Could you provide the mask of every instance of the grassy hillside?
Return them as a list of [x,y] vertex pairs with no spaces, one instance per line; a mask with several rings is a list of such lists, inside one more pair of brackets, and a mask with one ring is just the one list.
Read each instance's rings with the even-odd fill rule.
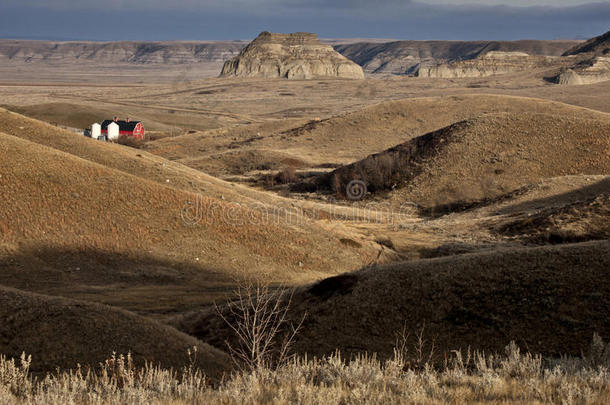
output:
[[526,184],[550,177],[581,174],[610,174],[610,118],[605,114],[593,114],[583,110],[581,114],[564,115],[530,112],[491,114],[460,122],[440,130],[421,136],[355,163],[337,169],[319,179],[323,187],[331,189],[340,195],[344,195],[347,184],[354,179],[364,181],[372,193],[394,190],[389,197],[397,204],[408,201],[427,207],[448,204],[455,204],[496,197]]
[[575,55],[586,53],[591,53],[597,55],[607,55],[610,51],[610,31],[597,37],[595,37],[583,43],[571,48],[564,53],[564,56]]
[[[239,152],[245,157],[241,172],[248,172],[255,164],[268,163],[273,169],[291,166],[277,157],[280,153],[285,158],[298,159],[313,168],[322,165],[328,166],[351,163],[414,138],[464,120],[472,119],[485,114],[500,113],[530,113],[553,114],[584,119],[598,119],[606,114],[547,100],[521,97],[470,94],[472,95],[414,98],[385,102],[325,119],[307,121],[290,119],[262,124],[256,124],[164,139],[147,144],[147,151],[214,175],[226,175],[225,167],[232,167],[233,155]],[[255,159],[246,155],[250,150],[257,155]]]
[[187,351],[197,347],[197,356],[191,359],[210,377],[218,378],[231,367],[231,360],[227,354],[169,327],[131,313],[102,305],[34,294],[0,286],[0,353],[10,357],[19,357],[24,351],[33,357],[31,370],[37,372],[52,372],[57,368],[74,368],[78,365],[96,367],[115,352],[123,354],[131,353],[137,366],[143,366],[145,361],[151,361],[157,364],[178,369],[190,364]]
[[[604,283],[610,263],[610,242],[606,241],[549,247],[510,249],[366,268],[356,272],[328,279],[296,291],[292,301],[291,316],[294,321],[306,316],[294,347],[297,352],[319,356],[330,354],[339,349],[346,355],[363,352],[376,353],[382,358],[390,357],[398,335],[403,328],[410,334],[409,347],[416,343],[416,335],[423,331],[424,351],[429,352],[434,341],[434,358],[441,360],[453,350],[461,348],[494,352],[502,350],[506,340],[514,340],[520,347],[549,356],[564,354],[578,355],[596,332],[606,339],[610,336],[610,325],[606,316],[610,309],[610,284]],[[224,339],[233,336],[213,310],[205,310],[175,320],[178,328],[212,344],[221,345]]]
[[574,242],[598,239],[610,239],[610,191],[610,182],[607,177],[599,186],[605,187],[605,191],[591,197],[577,200],[560,207],[553,206],[541,208],[538,212],[527,216],[514,219],[497,227],[497,233],[536,242],[549,242],[553,243]]
[[[318,227],[304,219],[282,217],[281,211],[265,218],[266,209],[255,210],[231,201],[191,193],[171,186],[173,179],[181,179],[176,172],[165,185],[153,180],[163,176],[162,163],[157,166],[126,152],[127,148],[116,145],[106,145],[74,135],[74,146],[66,138],[65,147],[80,150],[82,156],[107,162],[106,166],[13,136],[0,134],[0,167],[2,175],[0,186],[0,229],[3,236],[0,248],[3,270],[0,274],[0,284],[37,292],[91,299],[129,308],[156,312],[168,307],[175,309],[192,301],[208,301],[222,291],[222,286],[244,278],[270,278],[277,282],[293,282],[310,280],[356,267],[371,260],[377,252],[368,246],[345,247],[339,235]],[[137,177],[124,171],[136,171],[139,167],[145,168]],[[151,180],[146,179],[148,172],[158,173]],[[128,156],[122,161],[120,153]]]
[[55,123],[75,128],[90,128],[93,123],[100,122],[105,117],[112,118],[115,114],[109,109],[102,109],[68,103],[50,103],[46,104],[21,106],[3,106],[8,110],[50,123]]

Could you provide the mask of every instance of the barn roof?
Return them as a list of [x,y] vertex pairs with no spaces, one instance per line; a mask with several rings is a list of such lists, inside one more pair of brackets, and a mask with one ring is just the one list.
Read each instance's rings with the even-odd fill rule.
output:
[[[133,132],[140,121],[132,121],[126,122],[128,121],[126,121],[120,120],[115,122],[119,125],[119,131],[128,131]],[[109,124],[113,122],[113,120],[106,120],[102,122],[101,127],[102,130],[107,130]]]

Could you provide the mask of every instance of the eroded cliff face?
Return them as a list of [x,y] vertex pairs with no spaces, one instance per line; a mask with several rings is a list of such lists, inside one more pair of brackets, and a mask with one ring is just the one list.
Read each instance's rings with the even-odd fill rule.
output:
[[322,44],[315,34],[307,33],[279,34],[263,32],[237,56],[224,64],[221,76],[302,79],[309,79],[327,77],[333,77],[353,79],[363,79],[364,75],[362,68],[337,52],[329,45]]
[[610,81],[610,57],[605,57],[600,56],[581,62],[570,68],[562,70],[562,71],[556,78],[556,83],[564,85],[576,85],[591,84],[606,81]]
[[594,38],[564,53],[561,57],[532,55],[522,52],[513,52],[491,51],[472,59],[420,66],[415,76],[427,78],[474,78],[525,71],[536,69],[553,69],[554,71],[551,81],[565,85],[575,85],[590,84],[610,80],[610,32],[598,37]]
[[522,40],[520,41],[397,41],[378,43],[357,42],[346,44],[336,44],[335,49],[340,53],[362,66],[365,72],[402,75],[412,75],[416,73],[420,66],[433,66],[460,60],[471,60],[493,51],[508,52],[522,52],[535,56],[560,56],[568,49],[581,45],[582,41],[567,40],[563,41]]
[[591,84],[606,81],[610,81],[610,31],[600,36],[593,38],[582,45],[567,51],[565,55],[573,56],[578,60],[568,68],[561,71],[555,78],[555,83],[566,85],[576,85]]
[[189,64],[207,62],[221,63],[237,55],[246,44],[240,41],[157,42],[76,42],[30,41],[24,40],[0,40],[0,62],[9,63],[22,63],[37,64],[78,63],[117,64],[127,63],[134,64]]
[[509,52],[491,51],[475,59],[469,60],[450,62],[450,63],[431,66],[421,66],[416,74],[417,76],[427,78],[468,78],[485,77],[500,74],[505,74],[537,68],[550,67],[554,66],[559,61],[559,57],[541,56],[534,56],[521,52]]

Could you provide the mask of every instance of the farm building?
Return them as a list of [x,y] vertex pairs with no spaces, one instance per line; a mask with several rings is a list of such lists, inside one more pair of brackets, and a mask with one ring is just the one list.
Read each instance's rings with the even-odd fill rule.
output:
[[[141,122],[137,121],[132,121],[128,119],[124,120],[119,120],[115,118],[114,120],[106,120],[101,123],[101,135],[106,137],[110,140],[115,140],[122,136],[132,137],[136,139],[144,139],[145,134],[145,130]],[[118,127],[118,135],[115,126],[110,124],[116,124]],[[110,131],[108,130],[110,125]]]
[[101,134],[101,126],[99,123],[95,123],[91,125],[90,135],[93,139],[97,139],[100,138]]

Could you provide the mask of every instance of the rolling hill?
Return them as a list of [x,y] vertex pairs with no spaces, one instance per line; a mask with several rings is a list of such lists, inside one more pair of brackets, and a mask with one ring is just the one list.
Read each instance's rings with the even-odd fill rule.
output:
[[593,38],[566,51],[562,56],[567,56],[583,54],[583,53],[597,55],[597,56],[606,55],[610,53],[610,30],[609,32]]
[[[163,139],[148,143],[146,147],[149,152],[217,176],[242,173],[253,167],[266,165],[277,170],[290,165],[283,164],[281,160],[298,161],[300,168],[348,164],[421,135],[443,128],[456,122],[473,118],[483,114],[509,112],[514,113],[527,112],[550,113],[596,119],[599,113],[561,103],[532,98],[483,94],[479,95],[469,95],[414,98],[385,102],[325,119],[313,120],[283,120],[245,126]],[[242,172],[233,170],[236,155],[244,156]],[[257,161],[252,161],[248,154],[254,154]]]
[[322,175],[318,180],[322,188],[330,188],[339,194],[344,194],[346,185],[354,179],[366,182],[369,191],[375,193],[391,190],[389,198],[398,205],[407,201],[426,207],[467,202],[492,198],[543,178],[579,174],[609,174],[610,170],[608,155],[610,151],[610,118],[604,114],[573,108],[570,115],[555,115],[556,111],[489,114],[460,122],[416,138],[352,164],[341,167],[326,175]]
[[136,366],[143,366],[146,361],[179,370],[190,364],[187,351],[197,347],[197,356],[193,358],[195,366],[200,368],[213,379],[219,379],[223,373],[230,370],[231,360],[227,354],[169,327],[128,312],[101,305],[34,294],[0,286],[0,354],[17,358],[24,352],[32,357],[32,372],[55,372],[57,367],[64,369],[75,369],[78,365],[96,367],[115,353],[126,355],[130,352]]
[[[610,309],[610,285],[599,281],[606,279],[610,260],[610,242],[606,241],[548,247],[510,249],[365,268],[359,271],[327,279],[313,285],[297,289],[292,299],[291,318],[295,322],[305,315],[305,320],[294,346],[295,352],[315,356],[329,355],[340,349],[345,356],[366,352],[386,359],[391,356],[398,334],[404,329],[410,336],[407,348],[411,357],[418,356],[413,352],[417,336],[423,329],[424,353],[428,353],[434,344],[434,358],[440,362],[454,349],[483,350],[487,352],[500,352],[509,341],[513,340],[524,349],[548,356],[567,354],[577,356],[587,348],[595,332],[606,337],[610,335],[610,327],[606,315]],[[214,310],[205,309],[177,319],[173,322],[180,329],[212,344],[222,345],[223,339],[233,336]]]
[[3,270],[0,274],[0,284],[30,291],[92,300],[159,314],[168,308],[176,309],[198,300],[212,300],[232,285],[237,278],[272,278],[277,282],[298,282],[357,267],[372,260],[378,253],[373,244],[362,243],[357,247],[347,247],[341,242],[342,234],[327,230],[306,218],[283,216],[291,207],[273,196],[248,191],[132,148],[99,142],[4,111],[2,131],[9,129],[23,138],[0,133],[1,201],[0,225]]

